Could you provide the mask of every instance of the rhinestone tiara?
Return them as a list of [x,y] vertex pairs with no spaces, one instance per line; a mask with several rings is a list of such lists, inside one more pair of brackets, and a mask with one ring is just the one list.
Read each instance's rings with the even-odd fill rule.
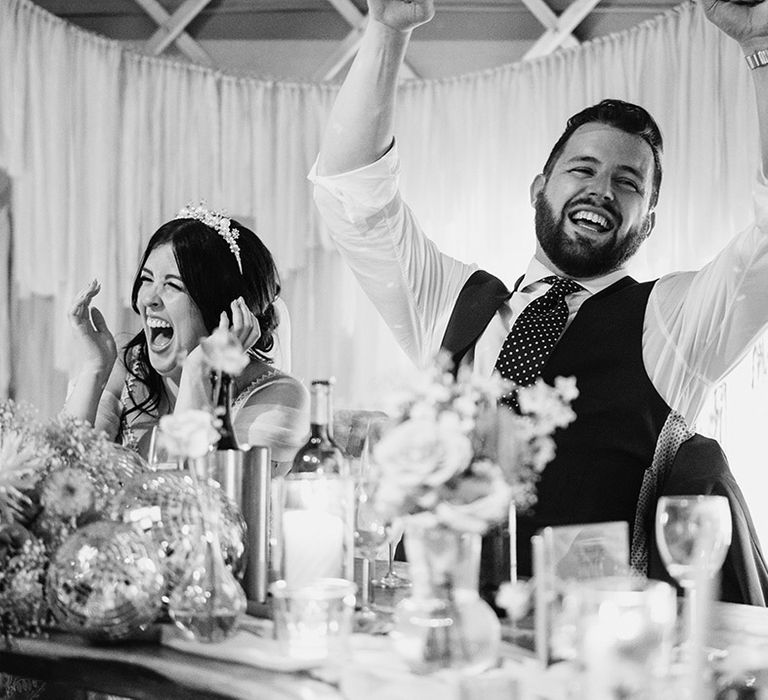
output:
[[240,255],[240,250],[237,240],[239,236],[239,232],[237,228],[232,225],[231,219],[220,212],[209,210],[202,201],[196,205],[189,204],[182,208],[175,217],[176,219],[189,218],[200,221],[214,230],[225,240],[236,259],[239,269],[242,275],[242,267]]

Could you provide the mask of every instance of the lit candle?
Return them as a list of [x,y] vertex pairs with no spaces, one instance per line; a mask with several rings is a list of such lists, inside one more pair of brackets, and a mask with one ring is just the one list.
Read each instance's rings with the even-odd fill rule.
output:
[[319,578],[343,578],[344,526],[343,519],[320,509],[291,509],[283,512],[282,527],[284,567],[284,580],[291,586],[301,586],[312,582]]

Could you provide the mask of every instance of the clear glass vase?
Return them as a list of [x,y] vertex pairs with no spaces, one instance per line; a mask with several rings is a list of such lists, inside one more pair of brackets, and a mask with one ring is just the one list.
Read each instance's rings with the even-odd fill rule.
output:
[[208,484],[208,460],[200,459],[186,465],[197,486],[200,515],[199,528],[193,528],[190,537],[196,537],[197,541],[190,567],[169,596],[169,614],[176,625],[200,642],[219,642],[234,633],[238,619],[245,612],[247,603],[245,593],[227,565],[222,554],[218,530],[221,520],[220,501],[214,488],[201,488],[202,484]]
[[412,583],[411,594],[396,606],[392,636],[395,649],[416,673],[426,673],[446,668],[480,672],[497,664],[501,634],[500,622],[491,607],[479,597],[478,590],[481,538],[479,534],[459,532],[442,526],[426,527],[416,521],[406,523],[405,539]]

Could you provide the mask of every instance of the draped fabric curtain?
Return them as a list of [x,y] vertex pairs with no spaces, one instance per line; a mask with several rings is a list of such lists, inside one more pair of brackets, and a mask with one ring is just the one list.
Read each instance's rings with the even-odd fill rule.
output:
[[[318,151],[322,131],[337,90],[333,85],[273,81],[233,75],[168,59],[148,57],[69,25],[26,0],[1,0],[0,5],[0,167],[10,175],[12,238],[11,266],[12,300],[2,298],[12,322],[0,341],[4,359],[13,348],[13,363],[0,363],[0,386],[52,413],[60,405],[70,353],[66,309],[76,290],[96,275],[104,282],[99,304],[114,330],[136,323],[125,308],[138,255],[152,232],[187,202],[200,200],[254,222],[256,231],[274,253],[283,277],[283,296],[292,313],[293,372],[303,380],[335,374],[340,405],[373,407],[408,363],[338,257],[315,210],[306,175]],[[632,29],[542,58],[448,79],[405,81],[398,92],[397,136],[403,158],[402,189],[425,229],[446,252],[508,277],[522,273],[534,247],[529,187],[570,114],[606,96],[643,103],[657,118],[665,138],[664,178],[655,231],[637,257],[632,270],[639,279],[703,265],[751,218],[750,191],[758,160],[755,106],[749,76],[738,47],[707,22],[697,4],[686,3]],[[762,345],[745,362],[748,386],[721,388],[718,400],[701,421],[727,441],[729,404],[744,393],[757,402],[767,393]]]

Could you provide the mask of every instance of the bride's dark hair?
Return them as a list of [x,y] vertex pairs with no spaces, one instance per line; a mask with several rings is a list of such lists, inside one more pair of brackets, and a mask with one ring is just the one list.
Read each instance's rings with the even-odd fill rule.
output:
[[[141,284],[141,272],[150,253],[159,246],[168,244],[172,246],[181,278],[191,298],[200,311],[207,331],[211,333],[218,325],[221,312],[225,311],[231,320],[230,303],[240,295],[259,321],[262,336],[249,351],[265,361],[269,361],[265,354],[274,346],[274,332],[279,322],[273,303],[280,292],[279,275],[272,255],[256,234],[236,221],[231,219],[231,227],[240,233],[237,239],[242,267],[242,274],[236,257],[223,237],[215,229],[196,219],[184,218],[170,221],[162,225],[150,239],[137,269],[132,288],[131,299],[133,310],[138,314],[138,295]],[[132,395],[134,406],[128,409],[127,414],[136,411],[156,415],[165,391],[161,378],[150,364],[145,333],[141,331],[128,342],[123,351],[123,361],[130,376],[146,388],[146,396],[141,400]]]

